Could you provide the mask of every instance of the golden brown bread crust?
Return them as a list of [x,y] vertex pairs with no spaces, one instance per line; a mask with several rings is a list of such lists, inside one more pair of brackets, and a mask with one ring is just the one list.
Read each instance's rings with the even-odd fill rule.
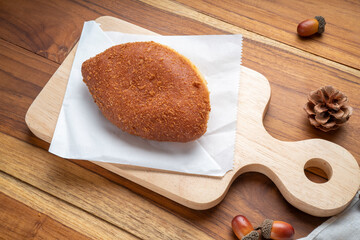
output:
[[83,63],[82,68],[83,79],[92,95],[94,100],[106,118],[125,132],[147,139],[160,141],[187,142],[197,139],[206,132],[210,109],[209,91],[204,80],[197,69],[188,59],[166,46],[153,42],[136,42],[123,44],[112,47]]

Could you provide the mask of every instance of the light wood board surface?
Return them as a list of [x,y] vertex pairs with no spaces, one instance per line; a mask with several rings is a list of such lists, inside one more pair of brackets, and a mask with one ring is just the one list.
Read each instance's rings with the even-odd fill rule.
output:
[[[288,202],[303,211],[316,216],[328,216],[336,214],[345,208],[355,194],[359,186],[359,168],[355,159],[348,151],[336,144],[323,140],[317,139],[295,142],[282,142],[269,135],[263,126],[263,117],[270,98],[270,87],[266,78],[262,75],[243,66],[240,84],[238,123],[234,169],[221,178],[188,175],[106,163],[95,163],[124,177],[186,206],[196,209],[206,209],[216,205],[225,197],[226,193],[234,179],[242,173],[250,171],[260,172],[272,179]],[[33,134],[50,143],[55,126],[75,52],[76,46],[68,56],[32,104],[26,116],[26,122]],[[155,34],[147,30],[121,20],[110,17],[100,17],[96,21],[100,23],[103,30],[111,30],[129,33],[148,34]],[[314,166],[324,170],[330,178],[328,182],[320,184],[314,183],[307,179],[304,173],[304,167]]]

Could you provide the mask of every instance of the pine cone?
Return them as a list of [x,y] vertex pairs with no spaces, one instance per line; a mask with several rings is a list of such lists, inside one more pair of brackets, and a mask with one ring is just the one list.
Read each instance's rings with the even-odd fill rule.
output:
[[346,95],[330,86],[324,86],[317,90],[309,93],[308,98],[309,102],[304,106],[304,110],[307,112],[310,123],[317,128],[323,131],[327,132],[331,130],[335,130],[345,123],[351,116],[353,111],[352,107],[347,105],[348,99]]

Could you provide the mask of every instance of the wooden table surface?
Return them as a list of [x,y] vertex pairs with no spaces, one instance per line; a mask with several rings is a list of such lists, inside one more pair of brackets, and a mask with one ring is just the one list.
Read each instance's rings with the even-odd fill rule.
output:
[[[255,173],[246,173],[236,179],[224,200],[214,208],[201,211],[193,210],[180,205],[87,161],[65,160],[48,153],[49,144],[35,137],[28,129],[24,120],[27,109],[79,39],[83,22],[105,15],[113,16],[164,35],[234,34],[239,33],[244,35],[242,64],[267,76],[272,89],[272,98],[264,123],[270,134],[278,139],[290,141],[321,137],[347,148],[360,163],[360,24],[360,1],[323,0],[319,1],[244,1],[221,0],[208,1],[178,0],[125,0],[121,1],[65,0],[61,1],[35,0],[0,0],[0,196],[0,239],[236,239],[231,228],[231,221],[234,216],[240,214],[247,216],[254,225],[258,225],[266,218],[286,221],[294,226],[296,233],[295,238],[304,237],[328,218],[314,217],[304,213],[288,204],[273,183],[263,175]],[[324,133],[311,127],[302,108],[306,102],[308,93],[324,85],[332,85],[345,93],[355,111],[349,122],[336,132]],[[318,15],[324,16],[327,22],[325,33],[304,39],[297,36],[296,27],[299,22]],[[324,181],[320,173],[313,169],[305,173],[315,181]]]

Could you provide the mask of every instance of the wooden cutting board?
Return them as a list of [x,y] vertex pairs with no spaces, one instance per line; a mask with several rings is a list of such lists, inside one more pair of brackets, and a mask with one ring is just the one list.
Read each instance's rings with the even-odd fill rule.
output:
[[[359,189],[360,181],[359,167],[353,156],[345,149],[340,146],[325,140],[316,139],[294,142],[286,142],[278,140],[269,135],[263,125],[263,118],[269,102],[271,93],[269,82],[264,76],[246,67],[242,67],[238,107],[238,119],[235,151],[234,168],[223,177],[211,177],[176,173],[145,168],[98,162],[94,163],[190,208],[197,209],[208,209],[219,203],[225,196],[231,184],[237,176],[245,172],[253,171],[262,173],[269,177],[277,186],[287,201],[301,210],[315,216],[330,216],[338,213],[346,207]],[[47,142],[51,142],[60,110],[77,45],[67,57],[31,105],[25,119],[30,130],[37,136]],[[147,34],[155,34],[155,33],[140,27],[112,17],[104,16],[96,20],[104,31],[117,31],[126,33]],[[317,167],[323,170],[329,177],[329,181],[320,184],[312,182],[306,177],[303,170],[308,167]]]

